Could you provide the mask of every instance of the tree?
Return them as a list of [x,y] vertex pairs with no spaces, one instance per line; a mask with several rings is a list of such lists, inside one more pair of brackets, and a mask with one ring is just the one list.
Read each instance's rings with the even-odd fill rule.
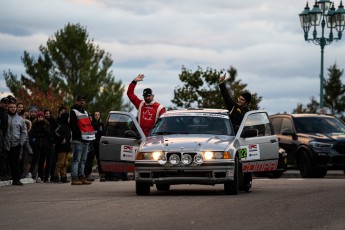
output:
[[[219,89],[218,87],[219,81],[219,77],[224,74],[225,70],[218,71],[214,69],[208,68],[204,72],[200,66],[194,73],[190,70],[183,66],[181,74],[179,76],[180,80],[185,84],[182,86],[177,86],[174,90],[174,98],[170,101],[178,108],[188,108],[192,107],[205,108],[226,108]],[[227,72],[230,77],[226,78],[226,83],[229,93],[232,98],[237,98],[242,93],[246,92],[245,88],[247,87],[247,84],[242,84],[240,80],[236,80],[237,74],[237,70],[231,66],[230,69],[225,72]],[[256,93],[252,93],[252,100],[250,106],[251,109],[259,109],[258,105],[261,100],[261,97],[258,97]]]
[[[25,51],[22,60],[26,69],[27,76],[22,75],[20,81],[10,72],[4,73],[7,86],[16,97],[20,96],[17,92],[21,91],[26,92],[20,100],[24,100],[24,97],[33,94],[29,87],[41,90],[42,95],[47,95],[47,92],[56,94],[57,98],[62,97],[64,105],[72,105],[77,95],[82,95],[86,97],[87,109],[97,110],[101,112],[103,118],[110,110],[114,109],[130,111],[132,108],[129,102],[125,103],[122,98],[125,89],[121,81],[116,81],[111,71],[109,70],[113,62],[110,54],[101,49],[90,39],[86,29],[78,24],[69,24],[62,29],[58,31],[48,39],[46,46],[41,45],[39,48],[40,53],[37,59]],[[43,109],[40,105],[35,105]]]
[[329,79],[325,81],[324,85],[325,93],[324,99],[325,105],[329,108],[330,108],[332,114],[341,114],[345,109],[345,88],[341,81],[341,77],[343,73],[343,70],[338,69],[336,64],[333,64],[335,65],[329,67],[328,70]]
[[[328,76],[329,76],[328,80],[325,80],[324,87],[325,92],[324,97],[325,107],[330,109],[332,114],[341,116],[345,109],[345,87],[341,81],[341,77],[343,73],[343,70],[338,69],[336,64],[328,68]],[[315,96],[310,98],[311,101],[305,106],[302,104],[298,103],[296,108],[293,111],[293,113],[315,113],[319,112],[319,102],[316,101]]]
[[316,100],[315,97],[312,97],[310,98],[311,102],[305,106],[303,104],[299,103],[298,103],[296,108],[294,109],[292,113],[317,113],[319,109],[319,104]]

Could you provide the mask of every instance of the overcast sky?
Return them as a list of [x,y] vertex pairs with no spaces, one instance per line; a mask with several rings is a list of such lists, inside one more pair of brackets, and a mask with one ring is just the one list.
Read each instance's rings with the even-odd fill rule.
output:
[[[1,0],[0,13],[0,92],[9,92],[4,80],[3,72],[10,70],[19,77],[25,70],[21,60],[24,50],[37,57],[39,45],[45,45],[49,37],[69,23],[79,23],[87,29],[89,36],[102,49],[110,53],[114,62],[112,68],[116,79],[121,81],[127,86],[137,74],[142,73],[146,76],[143,82],[139,83],[136,89],[138,95],[142,95],[142,89],[148,87],[152,88],[156,100],[166,106],[172,106],[173,89],[182,84],[178,78],[182,65],[194,71],[198,68],[228,69],[231,65],[238,70],[238,79],[247,84],[247,89],[263,98],[260,107],[271,113],[292,112],[298,103],[307,104],[313,95],[319,101],[320,82],[319,78],[321,58],[320,46],[304,41],[303,32],[298,15],[304,8],[307,1],[295,0],[155,0]],[[328,68],[335,63],[342,70],[345,65],[345,39],[325,47],[324,74],[328,78]],[[310,9],[315,1],[309,1]],[[338,7],[340,1],[336,1],[334,6]]]

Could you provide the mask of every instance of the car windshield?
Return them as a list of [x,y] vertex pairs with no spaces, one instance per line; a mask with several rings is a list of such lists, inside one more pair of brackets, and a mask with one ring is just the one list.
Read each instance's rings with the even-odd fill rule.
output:
[[302,117],[300,118],[295,118],[296,131],[299,133],[345,133],[345,126],[341,121],[336,118],[332,117]]
[[151,131],[150,135],[156,135],[179,134],[204,134],[227,135],[234,135],[233,129],[227,116],[208,116],[204,114],[202,115],[197,114],[191,115],[185,115],[177,114],[179,115],[168,116],[164,116],[159,119]]

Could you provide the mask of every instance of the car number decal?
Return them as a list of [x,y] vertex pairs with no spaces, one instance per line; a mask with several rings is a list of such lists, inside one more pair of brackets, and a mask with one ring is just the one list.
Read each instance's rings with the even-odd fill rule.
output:
[[135,161],[136,154],[138,149],[138,146],[122,145],[121,146],[121,151],[120,158],[121,160],[130,161]]
[[243,160],[253,160],[260,159],[260,149],[258,144],[250,144],[252,145],[243,146],[243,148],[239,149],[239,157]]

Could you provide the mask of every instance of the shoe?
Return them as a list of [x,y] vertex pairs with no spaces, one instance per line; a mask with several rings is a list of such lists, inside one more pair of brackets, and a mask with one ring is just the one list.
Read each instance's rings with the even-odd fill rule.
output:
[[23,186],[24,184],[20,181],[16,181],[11,184],[14,185]]
[[40,177],[37,177],[36,182],[37,183],[42,183],[42,181]]
[[26,176],[26,178],[32,178],[32,174],[29,172]]
[[51,177],[51,182],[55,183],[59,183],[60,182],[59,177],[60,176],[55,176]]
[[60,180],[61,183],[69,183],[70,181],[66,178],[68,177],[61,177]]
[[103,175],[100,176],[100,181],[103,182],[107,181],[106,180],[105,176]]
[[83,184],[80,180],[76,179],[72,179],[71,184],[72,185],[82,185]]
[[87,181],[89,181],[93,182],[95,179],[90,175],[86,177],[85,177]]
[[92,184],[92,182],[87,180],[85,177],[86,176],[82,176],[78,178],[79,180],[79,182],[80,180],[83,185],[88,185]]

